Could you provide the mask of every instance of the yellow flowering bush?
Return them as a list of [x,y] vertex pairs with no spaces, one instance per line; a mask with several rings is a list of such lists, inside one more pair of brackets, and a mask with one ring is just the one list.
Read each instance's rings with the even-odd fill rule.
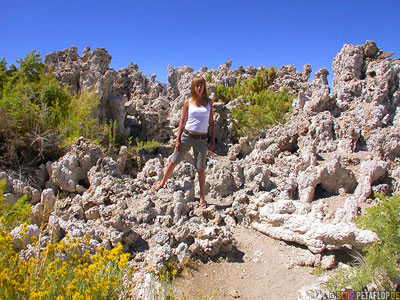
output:
[[95,255],[90,255],[89,249],[82,255],[78,254],[80,239],[70,239],[68,247],[64,241],[52,244],[48,244],[45,250],[26,260],[22,260],[12,247],[12,237],[1,228],[0,237],[0,267],[3,271],[0,275],[0,299],[59,299],[118,299],[119,295],[124,291],[124,276],[130,277],[133,271],[128,265],[129,254],[123,254],[121,243],[111,250],[99,248]]
[[[95,254],[91,255],[88,249],[84,253],[82,249],[89,248],[89,237],[82,238],[72,238],[68,236],[60,242],[48,244],[45,249],[40,250],[40,240],[34,241],[34,254],[28,259],[22,259],[19,253],[14,250],[12,245],[13,239],[10,233],[11,228],[7,225],[7,220],[4,216],[9,214],[11,207],[0,211],[0,270],[0,299],[25,299],[34,300],[49,299],[64,300],[71,299],[75,300],[118,299],[121,294],[128,298],[131,289],[130,278],[134,270],[128,266],[129,254],[123,253],[123,248],[121,244],[110,250],[99,248]],[[4,201],[3,193],[0,193],[0,207]],[[26,234],[23,229],[27,226],[22,226],[21,235]],[[14,212],[13,221],[17,217]]]
[[158,275],[158,279],[161,285],[158,290],[156,294],[158,299],[162,300],[166,299],[171,300],[179,300],[174,293],[174,286],[175,280],[179,270],[179,266],[173,261],[169,261],[164,264],[163,268],[159,271]]

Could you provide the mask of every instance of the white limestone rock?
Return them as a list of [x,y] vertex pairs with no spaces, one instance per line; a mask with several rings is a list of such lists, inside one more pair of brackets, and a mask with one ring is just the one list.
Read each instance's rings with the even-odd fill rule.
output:
[[71,151],[66,154],[59,160],[49,165],[50,170],[49,172],[51,180],[62,189],[68,192],[76,192],[76,186],[81,181],[87,181],[87,173],[91,167],[95,165],[98,159],[103,157],[103,154],[100,148],[96,145],[87,141],[80,137],[76,142]]
[[323,288],[322,288],[320,284],[311,284],[313,285],[304,286],[298,291],[297,300],[321,300],[330,299],[331,295],[328,291]]
[[332,194],[340,195],[340,189],[344,189],[345,193],[346,192],[352,193],[357,185],[357,181],[353,172],[349,169],[344,168],[341,163],[339,156],[334,156],[333,160],[323,166],[319,170],[319,174],[322,188]]
[[372,191],[372,184],[377,180],[383,177],[386,173],[390,163],[383,161],[374,159],[369,161],[365,161],[361,163],[360,172],[360,181],[354,193],[355,197],[361,201],[363,201],[369,197]]
[[310,167],[304,171],[299,173],[297,179],[299,195],[300,201],[304,203],[310,203],[314,198],[316,186],[321,183],[321,179],[316,169],[317,168]]
[[222,227],[214,226],[209,226],[200,229],[196,234],[195,243],[198,247],[198,251],[212,257],[215,256],[221,252],[223,253],[227,253],[231,252],[233,245],[233,238],[231,233],[226,229]]
[[26,248],[33,240],[32,239],[33,237],[38,238],[40,233],[40,228],[35,224],[33,225],[25,225],[27,226],[22,225],[15,227],[10,233],[13,239],[13,240],[12,244],[15,251],[19,251]]

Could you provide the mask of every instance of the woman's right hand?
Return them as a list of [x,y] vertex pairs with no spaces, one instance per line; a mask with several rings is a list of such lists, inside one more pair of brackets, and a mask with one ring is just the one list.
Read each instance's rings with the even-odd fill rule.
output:
[[175,149],[176,147],[177,151],[181,151],[180,150],[181,143],[179,139],[177,139],[175,145]]

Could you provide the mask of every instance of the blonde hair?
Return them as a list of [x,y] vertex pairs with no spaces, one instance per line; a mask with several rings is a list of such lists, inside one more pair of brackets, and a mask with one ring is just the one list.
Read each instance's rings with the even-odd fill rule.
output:
[[204,87],[202,97],[208,101],[210,101],[208,97],[206,85],[206,82],[204,78],[200,76],[196,76],[192,81],[191,88],[191,99],[194,100],[197,98],[197,95],[195,91],[195,86],[198,85],[203,85]]

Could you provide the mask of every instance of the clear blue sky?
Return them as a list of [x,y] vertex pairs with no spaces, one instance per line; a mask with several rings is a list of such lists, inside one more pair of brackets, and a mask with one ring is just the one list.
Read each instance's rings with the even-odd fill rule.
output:
[[197,70],[203,66],[216,68],[228,60],[233,60],[232,68],[262,65],[268,67],[272,65],[279,69],[282,65],[294,65],[301,71],[304,64],[311,63],[313,74],[320,68],[326,68],[331,72],[332,60],[345,44],[363,45],[366,40],[373,40],[385,52],[396,52],[394,59],[400,56],[400,0],[318,0],[288,1],[248,0],[242,1],[194,0],[101,0],[91,1],[85,0],[51,1],[47,0],[31,1],[12,0],[2,2],[1,8],[2,30],[0,37],[0,59],[4,56],[9,65],[33,50],[37,50],[43,58],[48,53],[76,46],[80,55],[87,45],[93,50],[98,47],[105,48],[112,57],[111,68],[116,70],[127,67],[133,61],[145,75],[157,74],[157,80],[167,83],[167,65],[177,67],[187,65]]

